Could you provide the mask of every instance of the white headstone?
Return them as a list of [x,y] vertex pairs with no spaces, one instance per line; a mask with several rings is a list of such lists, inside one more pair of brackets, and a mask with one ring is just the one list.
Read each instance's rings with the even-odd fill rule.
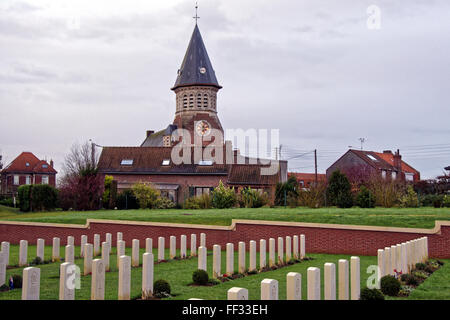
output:
[[306,257],[306,242],[305,235],[301,234],[303,235],[300,235],[300,258],[303,259]]
[[424,249],[425,255],[425,260],[428,260],[429,255],[428,248],[428,237],[424,237],[424,241],[425,251]]
[[230,289],[229,289],[227,293],[227,300],[248,300],[248,290],[244,288],[234,287]]
[[327,300],[336,300],[336,268],[334,263],[325,263],[324,268],[324,299]]
[[140,263],[140,254],[139,250],[140,248],[140,244],[138,239],[133,239],[132,242],[132,267],[139,267]]
[[407,251],[407,247],[406,243],[402,243],[401,246],[401,267],[402,265],[401,271],[404,275],[404,273],[408,273],[408,266]]
[[197,255],[196,234],[191,234],[191,238],[190,255],[192,257]]
[[397,272],[400,272],[402,269],[402,262],[401,249],[401,245],[396,245],[396,251],[395,249],[396,255],[396,268]]
[[282,265],[284,262],[284,252],[283,239],[282,237],[278,237],[278,249],[277,260],[277,264]]
[[302,292],[301,287],[301,274],[299,273],[293,272],[289,272],[287,275],[287,283],[286,281],[287,287],[286,285],[287,293],[287,300],[301,300],[302,296],[301,297]]
[[339,300],[349,300],[349,265],[348,260],[342,259],[340,259],[338,263],[339,263],[338,278],[338,283],[339,297],[338,295]]
[[170,250],[169,248],[170,255],[170,259],[174,259],[176,256],[176,237],[174,236],[170,236]]
[[292,238],[290,236],[286,236],[286,263],[290,261],[292,258]]
[[392,270],[391,257],[391,248],[389,247],[385,247],[384,252],[385,250],[385,275],[389,275],[392,274]]
[[84,250],[85,244],[86,244],[88,239],[87,235],[83,235],[81,236],[80,249],[80,256],[83,257],[84,257]]
[[310,300],[320,300],[321,298],[320,273],[320,269],[316,267],[309,267],[307,270],[307,299]]
[[395,270],[397,270],[396,264],[397,266],[396,253],[396,246],[392,245],[390,248],[391,258],[391,275],[395,275],[394,269]]
[[118,300],[130,300],[130,293],[131,271],[131,258],[128,256],[123,255],[119,257],[119,275],[118,296]]
[[107,242],[109,246],[109,248],[112,248],[112,234],[110,233],[106,233],[105,238],[105,242]]
[[144,298],[149,297],[153,295],[153,289],[154,267],[154,258],[152,253],[143,253],[143,258],[142,279],[142,297]]
[[145,252],[148,253],[153,253],[153,243],[152,238],[146,238],[145,242],[146,244],[146,248]]
[[163,237],[159,237],[158,240],[158,261],[160,261],[165,260],[165,238]]
[[45,240],[40,238],[38,239],[37,239],[36,256],[37,257],[38,257],[42,260],[40,261],[44,261],[44,256],[45,244]]
[[350,260],[351,260],[350,265],[351,263],[351,300],[359,300],[360,296],[360,258],[358,257],[352,256]]
[[73,264],[75,259],[74,258],[74,246],[70,245],[67,245],[65,248],[65,262],[68,262]]
[[10,243],[5,241],[4,241],[2,242],[1,243],[1,250],[5,255],[4,257],[6,265],[7,266],[9,265],[10,247]]
[[271,267],[275,265],[276,264],[275,247],[275,240],[274,238],[270,238],[269,241],[269,267]]
[[294,259],[298,259],[300,258],[299,243],[299,237],[296,235],[294,235],[293,238],[293,257]]
[[238,271],[240,274],[244,274],[246,269],[246,255],[245,242],[239,242],[238,247]]
[[76,266],[69,262],[65,262],[60,265],[60,271],[59,294],[59,300],[75,300],[75,288]]
[[20,267],[28,265],[28,244],[27,240],[20,240],[19,259],[19,267]]
[[101,255],[100,242],[100,235],[98,234],[94,234],[93,252],[94,256],[96,256]]
[[75,246],[74,239],[74,237],[72,236],[68,236],[67,239],[67,244],[65,245],[68,245]]
[[116,237],[117,238],[116,241],[116,247],[118,246],[118,242],[123,240],[123,233],[121,232],[117,232]]
[[92,268],[91,291],[91,300],[104,300],[105,284],[105,266],[103,260],[104,259],[95,259],[92,263]]
[[40,294],[40,269],[33,267],[28,267],[23,269],[22,292],[22,300],[39,300]]
[[207,251],[206,247],[200,246],[198,249],[198,269],[202,270],[207,271]]
[[185,259],[187,255],[187,236],[185,235],[181,235],[180,240],[180,257],[181,259]]
[[226,248],[226,274],[230,276],[234,273],[234,247],[233,243],[227,243]]
[[278,300],[278,281],[273,279],[263,279],[261,283],[261,300]]
[[221,249],[220,245],[214,245],[213,248],[213,278],[217,278],[221,276]]
[[104,263],[105,267],[105,272],[111,271],[110,270],[110,255],[111,247],[109,243],[105,241],[106,242],[102,242],[102,259]]
[[200,246],[206,247],[206,235],[205,233],[201,233],[200,236]]
[[260,270],[261,270],[267,266],[266,255],[266,241],[265,239],[261,239],[260,242],[260,263],[259,261]]
[[60,238],[56,237],[53,238],[52,249],[52,262],[60,261]]
[[93,245],[88,243],[86,243],[84,249],[84,271],[83,273],[85,276],[91,273],[92,271],[93,250]]
[[121,240],[120,239],[117,243],[117,268],[119,265],[120,257],[125,255],[126,253],[125,248],[126,250],[126,245],[125,241]]
[[250,241],[249,252],[250,255],[249,260],[249,271],[255,271],[256,269],[256,241],[252,240]]
[[0,287],[4,284],[6,283],[6,253],[5,253],[2,251],[0,251]]
[[386,264],[385,259],[385,251],[382,249],[378,249],[377,254],[378,270],[378,280],[380,280],[385,274],[385,268]]

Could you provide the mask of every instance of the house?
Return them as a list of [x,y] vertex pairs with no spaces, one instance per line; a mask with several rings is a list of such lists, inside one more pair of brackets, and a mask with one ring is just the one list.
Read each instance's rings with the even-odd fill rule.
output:
[[46,160],[41,160],[30,152],[23,152],[3,169],[0,171],[1,181],[1,194],[8,195],[15,195],[19,186],[27,184],[48,184],[55,187],[56,185],[56,176],[57,172],[53,167],[53,162],[51,159],[49,164]]
[[[250,187],[268,193],[273,199],[277,182],[287,182],[287,161],[276,161],[276,170],[268,170],[272,165],[257,159],[240,155],[239,151],[232,149],[231,141],[225,141],[224,132],[218,115],[217,94],[221,87],[217,79],[197,24],[196,24],[174,85],[171,89],[175,94],[175,116],[173,122],[160,131],[147,130],[144,141],[137,147],[103,147],[98,166],[100,174],[113,176],[117,183],[119,192],[131,188],[133,184],[140,182],[153,184],[162,194],[177,203],[182,203],[186,198],[208,193],[222,181],[225,185],[235,188],[236,192],[246,187]],[[181,151],[189,155],[181,162],[176,159]],[[180,140],[178,135],[180,131],[184,134]]]
[[347,175],[350,180],[355,181],[364,181],[374,176],[378,176],[384,179],[391,180],[396,180],[410,182],[416,182],[420,180],[420,173],[415,169],[404,161],[403,160],[398,149],[395,154],[390,150],[386,150],[381,153],[379,152],[367,151],[350,149],[327,169],[326,172],[327,179],[329,179],[332,173],[338,169]]
[[[291,176],[295,176],[300,187],[303,188],[307,189],[314,185],[316,181],[316,174],[314,173],[307,173],[289,172],[288,174],[289,178]],[[317,182],[320,183],[326,183],[326,174],[317,174]]]

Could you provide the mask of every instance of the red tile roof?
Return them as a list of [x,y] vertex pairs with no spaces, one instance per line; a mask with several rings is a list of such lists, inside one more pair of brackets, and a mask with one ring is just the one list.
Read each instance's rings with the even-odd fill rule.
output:
[[[348,150],[356,154],[372,166],[378,169],[391,170],[397,171],[394,165],[394,154],[389,152],[390,153],[382,153],[369,151],[356,150],[352,149]],[[401,163],[401,167],[403,172],[414,173],[420,173],[416,169],[412,168],[412,167],[402,160]],[[373,157],[374,159],[370,158]]]
[[23,152],[17,157],[1,171],[4,173],[44,173],[55,174],[58,172],[50,166],[47,162],[43,160],[39,160],[33,153],[29,152]]
[[[302,173],[294,172],[290,172],[289,171],[288,176],[295,176],[297,180],[310,181],[315,181],[315,173]],[[318,181],[321,182],[325,182],[326,180],[326,174],[317,174]]]

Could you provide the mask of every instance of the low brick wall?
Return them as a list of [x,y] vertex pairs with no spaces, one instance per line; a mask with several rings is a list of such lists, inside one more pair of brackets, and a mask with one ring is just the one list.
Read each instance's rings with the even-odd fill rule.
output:
[[127,246],[131,246],[132,239],[140,239],[142,248],[145,244],[145,237],[153,238],[155,248],[159,236],[167,237],[165,246],[169,245],[168,237],[172,235],[177,236],[177,246],[179,246],[179,239],[182,234],[188,235],[188,248],[190,244],[190,235],[193,233],[197,234],[197,244],[200,240],[199,233],[207,233],[207,245],[210,250],[213,244],[218,244],[225,248],[226,243],[231,242],[237,246],[239,241],[245,241],[265,239],[305,234],[307,252],[337,254],[366,255],[376,256],[378,248],[379,249],[424,236],[428,236],[429,256],[437,258],[450,258],[450,221],[436,221],[435,228],[431,229],[421,229],[363,226],[326,224],[245,220],[233,220],[232,226],[212,226],[128,221],[88,219],[86,225],[71,225],[6,221],[0,222],[0,241],[7,241],[13,244],[18,244],[22,240],[28,240],[29,244],[35,244],[37,238],[44,238],[47,245],[51,245],[53,236],[61,238],[61,245],[66,245],[67,236],[71,235],[75,237],[75,241],[78,246],[81,240],[81,235],[88,235],[88,241],[92,242],[94,234],[100,234],[103,242],[107,233],[112,233],[114,243],[116,239],[116,232],[122,232]]

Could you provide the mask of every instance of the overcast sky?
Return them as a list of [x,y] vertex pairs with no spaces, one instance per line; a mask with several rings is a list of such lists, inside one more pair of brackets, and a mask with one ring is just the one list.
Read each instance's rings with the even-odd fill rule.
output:
[[[421,172],[422,178],[430,178],[443,173],[443,167],[450,165],[450,0],[377,1],[373,0],[308,1],[266,0],[199,0],[198,24],[219,82],[223,87],[218,96],[218,112],[224,128],[279,128],[283,159],[288,159],[318,148],[319,173],[323,171],[351,146],[360,147],[358,138],[365,137],[364,149],[376,151],[400,149],[403,159]],[[143,142],[146,130],[161,130],[174,120],[175,96],[170,89],[174,83],[195,23],[193,19],[195,2],[190,0],[139,1],[85,0],[40,0],[18,1],[0,0],[0,148],[6,165],[22,151],[30,151],[40,158],[54,159],[56,169],[60,171],[64,157],[73,143],[92,139],[102,146],[136,146]],[[291,171],[314,172],[313,157],[310,153],[289,162]],[[367,7],[377,5],[381,12],[380,29],[369,29]]]

